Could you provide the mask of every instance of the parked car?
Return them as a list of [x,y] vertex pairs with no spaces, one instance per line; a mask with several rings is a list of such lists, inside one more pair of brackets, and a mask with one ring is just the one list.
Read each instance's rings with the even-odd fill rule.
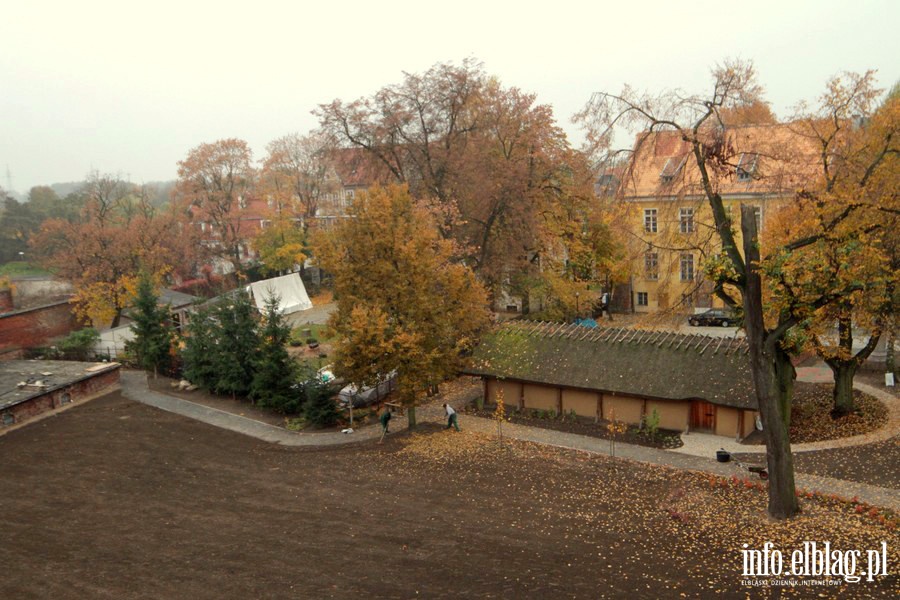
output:
[[716,326],[729,327],[738,325],[740,320],[735,314],[727,310],[721,309],[711,309],[702,313],[691,315],[688,319],[689,324],[693,326]]

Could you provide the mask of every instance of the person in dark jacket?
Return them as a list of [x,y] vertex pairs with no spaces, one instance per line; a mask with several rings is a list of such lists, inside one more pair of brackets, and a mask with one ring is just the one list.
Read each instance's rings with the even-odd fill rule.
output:
[[388,432],[388,424],[392,417],[391,412],[389,408],[385,408],[385,409],[380,418],[380,422],[382,426],[383,430],[383,435]]

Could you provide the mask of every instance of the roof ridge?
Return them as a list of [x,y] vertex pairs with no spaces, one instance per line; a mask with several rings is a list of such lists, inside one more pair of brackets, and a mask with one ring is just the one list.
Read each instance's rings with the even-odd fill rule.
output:
[[726,355],[750,352],[746,337],[728,336],[713,336],[708,334],[688,333],[664,329],[627,327],[587,327],[573,323],[563,323],[548,321],[519,321],[503,324],[498,328],[501,334],[517,330],[528,336],[547,338],[567,339],[575,342],[617,344],[654,345],[661,348],[665,345],[668,349],[690,351],[702,354],[711,348],[713,356],[721,351]]

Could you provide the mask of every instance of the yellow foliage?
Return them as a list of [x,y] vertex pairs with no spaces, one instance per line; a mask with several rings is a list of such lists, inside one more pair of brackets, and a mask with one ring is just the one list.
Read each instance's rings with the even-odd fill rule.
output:
[[373,189],[358,198],[351,208],[351,216],[329,232],[319,232],[313,243],[322,267],[333,275],[338,308],[328,323],[338,336],[335,353],[335,373],[357,384],[370,384],[392,372],[396,372],[402,401],[411,405],[430,387],[455,374],[461,365],[463,353],[474,345],[481,331],[489,322],[486,292],[468,268],[454,261],[454,245],[440,237],[430,212],[413,201],[405,187],[393,186]]

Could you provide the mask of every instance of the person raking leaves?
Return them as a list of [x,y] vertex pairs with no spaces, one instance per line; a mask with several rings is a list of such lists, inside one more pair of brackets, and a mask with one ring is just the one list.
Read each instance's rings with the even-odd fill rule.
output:
[[452,407],[445,403],[443,406],[447,414],[448,418],[446,430],[452,427],[458,432],[460,431],[458,424],[458,419],[456,411]]
[[383,440],[385,435],[388,431],[388,424],[392,417],[392,415],[389,407],[385,407],[385,409],[379,419],[382,426],[382,434],[379,443]]

